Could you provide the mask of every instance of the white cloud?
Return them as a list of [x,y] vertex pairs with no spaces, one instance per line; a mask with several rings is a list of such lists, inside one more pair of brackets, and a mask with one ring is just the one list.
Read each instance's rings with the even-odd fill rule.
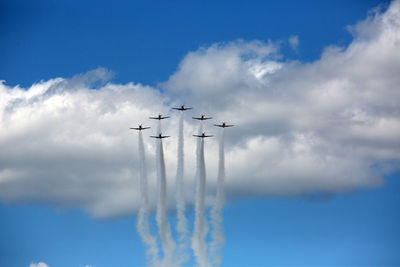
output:
[[[227,193],[231,197],[275,194],[294,195],[313,192],[338,193],[381,185],[383,175],[400,166],[400,92],[399,88],[400,80],[400,2],[395,0],[385,12],[371,13],[368,18],[351,28],[354,39],[347,48],[327,47],[319,60],[311,63],[285,62],[278,53],[279,47],[273,43],[237,41],[225,44],[217,44],[189,53],[182,61],[177,71],[163,85],[163,93],[151,87],[133,83],[123,84],[106,83],[111,74],[102,68],[69,79],[59,78],[41,82],[28,88],[11,87],[0,83],[0,199],[4,202],[20,202],[33,201],[64,207],[79,207],[98,217],[120,216],[136,211],[139,203],[136,134],[127,129],[139,123],[154,126],[147,118],[158,113],[168,113],[170,106],[182,103],[195,106],[195,113],[211,114],[219,121],[226,120],[238,125],[226,132]],[[185,130],[185,183],[188,202],[193,194],[195,140],[191,136],[198,124],[188,119],[191,114],[187,114]],[[163,131],[173,137],[165,143],[169,192],[173,192],[176,166],[177,142],[177,113],[170,120],[163,122]],[[207,140],[206,153],[208,192],[213,192],[216,180],[217,150],[216,140]],[[146,139],[150,192],[155,193],[154,150],[153,140]],[[206,125],[206,130],[215,133],[210,123]]]
[[47,265],[47,264],[43,262],[38,262],[40,263],[32,263],[28,266],[31,267],[49,267],[49,265]]
[[288,41],[290,46],[293,50],[297,51],[299,43],[299,37],[297,35],[293,35],[289,37]]

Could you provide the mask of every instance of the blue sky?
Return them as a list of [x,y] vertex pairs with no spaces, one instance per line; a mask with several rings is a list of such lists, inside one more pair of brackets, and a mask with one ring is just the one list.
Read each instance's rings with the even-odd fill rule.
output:
[[69,77],[102,66],[110,69],[116,73],[115,80],[124,83],[132,81],[148,84],[154,84],[165,81],[174,72],[182,58],[190,51],[218,42],[226,42],[238,39],[253,40],[285,40],[294,35],[299,35],[301,39],[299,54],[289,53],[291,57],[305,61],[318,59],[324,47],[328,45],[347,45],[352,38],[345,27],[365,18],[368,11],[382,1],[366,1],[267,1],[252,1],[245,5],[238,1],[114,1],[110,3],[106,1],[98,1],[94,4],[89,1],[37,1],[31,4],[24,1],[2,1],[1,15],[2,19],[0,50],[2,61],[0,68],[1,76],[11,85],[20,84],[26,86],[38,81],[58,77]]
[[[0,2],[0,80],[6,80],[0,92],[8,100],[15,85],[20,85],[25,93],[46,91],[31,103],[28,95],[11,108],[2,105],[0,147],[0,266],[15,267],[44,262],[51,267],[92,266],[145,266],[145,250],[136,231],[137,192],[125,188],[138,183],[128,181],[131,173],[136,174],[136,138],[120,131],[139,122],[146,122],[147,112],[168,112],[169,105],[185,101],[220,118],[231,115],[233,122],[242,125],[227,133],[227,186],[228,202],[224,211],[225,243],[222,266],[400,266],[399,194],[400,184],[398,142],[395,133],[399,126],[397,82],[395,78],[400,62],[392,43],[386,44],[379,33],[398,33],[400,29],[385,25],[384,9],[378,12],[377,19],[365,19],[371,10],[381,4],[387,7],[390,1],[251,1],[244,4],[239,1],[96,1],[17,1]],[[214,142],[206,145],[206,153],[210,197],[215,190]],[[166,143],[168,177],[172,179],[175,171],[174,143]],[[252,100],[261,99],[246,118],[242,109],[232,110],[229,102],[240,103],[236,97],[243,99],[245,107],[253,104]],[[45,101],[47,95],[54,95],[74,108],[55,109]],[[150,141],[147,145],[149,168],[153,168],[154,149]],[[257,79],[262,75],[262,81],[240,76],[247,66]],[[252,87],[260,88],[268,93],[241,94]],[[362,61],[377,49],[388,53]],[[187,160],[187,179],[191,179],[192,159]],[[298,37],[298,45],[292,48],[288,38]],[[319,88],[320,81],[327,94],[305,88]],[[234,74],[212,69],[226,66]],[[171,208],[169,218],[173,226],[176,216]],[[189,221],[194,221],[191,205],[187,213]],[[195,125],[187,121],[188,136]],[[283,96],[273,93],[275,88],[285,91]],[[303,100],[303,95],[311,96],[315,103]],[[365,96],[356,90],[368,86]],[[296,84],[303,87],[305,92],[292,89]],[[94,96],[89,89],[98,88],[99,94]],[[237,67],[224,63],[241,61]],[[171,132],[177,124],[165,127]],[[194,146],[186,140],[188,151]],[[347,29],[353,24],[353,36]],[[274,103],[284,103],[283,107],[275,107]],[[124,103],[135,103],[128,109]],[[373,66],[364,72],[364,65]]]
[[[399,173],[386,178],[388,183],[380,189],[356,192],[321,201],[311,201],[303,199],[281,198],[247,199],[229,203],[224,211],[227,242],[223,250],[225,257],[224,266],[280,266],[396,266],[400,259],[398,252],[400,233],[398,225],[400,202],[398,193],[399,186]],[[1,205],[1,212],[3,218],[1,222],[1,265],[6,266],[26,266],[31,262],[43,261],[52,266],[82,266],[89,263],[95,266],[145,266],[144,250],[134,228],[134,216],[116,220],[94,220],[80,211],[59,211],[49,207],[33,205]]]

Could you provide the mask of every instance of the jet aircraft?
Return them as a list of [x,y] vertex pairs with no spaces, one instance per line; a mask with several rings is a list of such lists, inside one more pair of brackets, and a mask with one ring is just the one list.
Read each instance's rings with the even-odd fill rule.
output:
[[192,117],[192,119],[201,120],[201,121],[204,120],[212,119],[212,117],[205,117],[205,115],[201,115],[201,117]]
[[190,107],[186,107],[183,105],[179,107],[175,107],[171,109],[182,111],[186,111],[187,110],[194,109]]
[[171,118],[168,116],[163,116],[160,114],[156,117],[149,117],[150,119],[163,120],[161,119]]
[[171,137],[169,136],[162,136],[161,132],[160,134],[159,134],[156,136],[151,136],[149,137],[154,138],[161,139]]
[[140,123],[139,127],[134,127],[129,129],[132,129],[141,131],[142,130],[149,129],[152,127],[142,127],[142,126]]
[[229,125],[224,122],[221,124],[214,124],[214,126],[225,128],[228,127],[232,127],[235,125]]
[[204,138],[211,137],[214,135],[205,135],[204,131],[201,135],[192,135],[199,138]]

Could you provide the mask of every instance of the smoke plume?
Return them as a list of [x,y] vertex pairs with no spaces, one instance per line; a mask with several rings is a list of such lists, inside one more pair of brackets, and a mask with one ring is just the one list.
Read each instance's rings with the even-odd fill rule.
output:
[[157,146],[156,154],[157,162],[157,173],[158,199],[157,204],[156,219],[159,230],[160,239],[164,254],[162,266],[174,266],[173,261],[173,253],[175,249],[175,243],[172,237],[171,232],[170,226],[167,220],[166,213],[167,192],[166,187],[166,176],[164,156],[162,139],[158,139]]
[[[205,220],[204,212],[205,206],[205,188],[206,182],[204,152],[204,139],[200,137],[197,146],[197,158],[196,181],[195,220],[194,225],[194,231],[192,239],[192,247],[197,263],[200,267],[209,266],[207,258],[207,247],[205,238],[209,229]],[[199,136],[202,131],[202,122],[199,127]]]
[[181,111],[180,116],[179,122],[178,145],[178,160],[177,164],[176,185],[176,199],[177,219],[177,223],[176,228],[178,235],[178,253],[179,257],[178,260],[180,263],[185,262],[188,258],[187,252],[186,252],[188,244],[188,231],[187,220],[185,214],[185,200],[183,194],[183,186],[184,164],[184,153],[183,149],[184,145],[183,134],[183,111]]
[[219,151],[218,174],[216,196],[215,201],[212,207],[210,214],[212,229],[211,233],[210,252],[210,256],[212,260],[213,266],[219,266],[222,262],[221,248],[225,241],[225,239],[222,222],[223,222],[222,212],[225,200],[223,188],[225,179],[225,168],[224,145],[224,128],[221,128],[219,143]]
[[137,230],[141,238],[143,243],[147,246],[146,253],[147,261],[149,266],[158,266],[158,250],[157,241],[155,237],[151,234],[149,224],[148,215],[149,211],[148,204],[147,174],[145,158],[145,153],[142,133],[143,132],[139,131],[138,140],[139,155],[140,175],[140,183],[141,203],[140,208],[138,214],[137,226]]

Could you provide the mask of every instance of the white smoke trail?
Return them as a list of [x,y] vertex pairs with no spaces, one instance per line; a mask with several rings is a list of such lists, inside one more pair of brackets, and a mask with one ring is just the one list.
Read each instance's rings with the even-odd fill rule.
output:
[[[196,153],[197,161],[199,158],[199,151],[201,138],[197,138],[197,142]],[[200,120],[200,122],[198,130],[198,135],[201,135],[203,131],[203,121]],[[197,162],[198,164],[198,161]]]
[[157,223],[159,230],[160,239],[164,254],[163,263],[159,266],[177,266],[173,262],[173,253],[175,249],[175,243],[172,238],[170,226],[167,220],[166,213],[167,192],[166,189],[166,174],[164,157],[162,139],[158,139],[157,150],[156,152],[157,162],[158,192],[159,193],[157,205],[156,218]]
[[149,211],[148,208],[148,198],[147,179],[147,175],[145,159],[145,153],[142,133],[143,132],[139,131],[138,140],[139,154],[140,176],[141,205],[139,210],[137,224],[137,230],[141,238],[143,243],[147,246],[146,254],[148,266],[158,266],[158,250],[157,241],[155,237],[151,234],[149,225],[148,216]]
[[210,213],[212,229],[211,233],[210,252],[210,256],[212,260],[213,266],[219,266],[222,262],[222,256],[220,251],[225,241],[225,239],[222,222],[223,222],[222,212],[225,200],[223,188],[225,179],[225,169],[224,146],[224,128],[221,129],[219,144],[219,152],[218,173],[217,188],[215,201],[212,208]]
[[[193,249],[197,264],[201,267],[209,266],[207,258],[207,247],[205,238],[208,231],[208,227],[205,218],[204,214],[205,204],[205,192],[206,178],[205,171],[204,148],[204,138],[198,138],[200,139],[197,144],[197,159],[196,182],[196,191],[195,210],[195,214],[194,231],[191,244]],[[199,136],[202,131],[202,122],[199,128]]]
[[162,134],[161,133],[161,120],[158,120],[157,125],[157,130],[156,135]]
[[183,186],[184,164],[184,155],[183,124],[183,111],[181,111],[180,116],[179,122],[178,145],[178,160],[177,164],[176,185],[176,200],[177,218],[177,222],[176,229],[178,233],[178,251],[177,255],[179,256],[178,261],[182,263],[188,260],[188,256],[186,251],[188,244],[188,235],[189,235],[186,216],[185,215],[185,200],[183,194]]

